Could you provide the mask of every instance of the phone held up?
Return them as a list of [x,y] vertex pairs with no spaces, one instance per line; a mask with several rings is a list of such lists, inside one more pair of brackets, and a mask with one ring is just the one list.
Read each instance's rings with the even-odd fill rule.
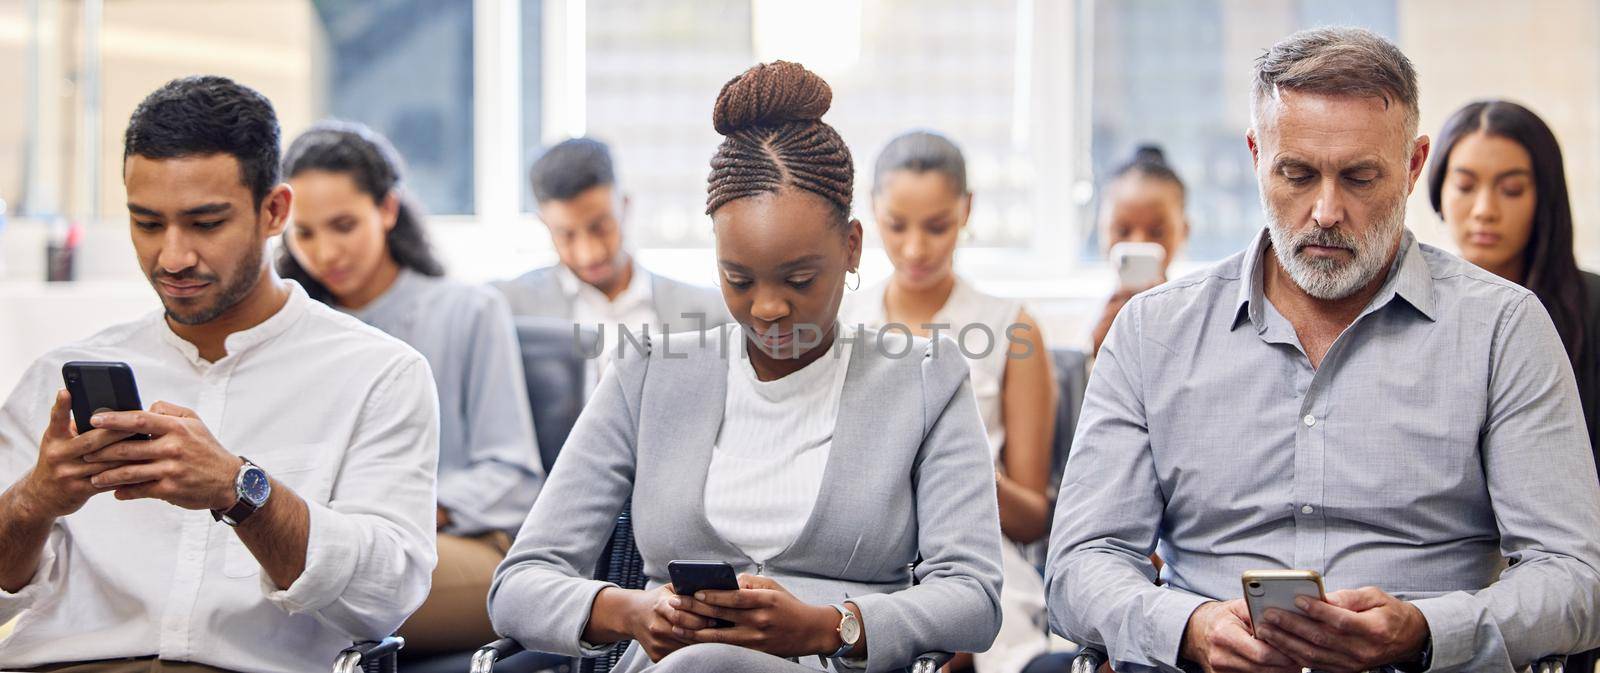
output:
[[[71,407],[77,430],[81,434],[96,429],[89,423],[92,416],[103,411],[134,411],[143,409],[131,367],[123,362],[74,361],[63,364],[62,371],[64,383],[71,397]],[[141,434],[130,437],[134,439],[148,440],[150,436]]]

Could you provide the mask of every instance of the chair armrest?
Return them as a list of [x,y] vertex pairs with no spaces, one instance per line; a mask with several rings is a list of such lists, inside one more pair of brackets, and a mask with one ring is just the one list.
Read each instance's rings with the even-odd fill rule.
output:
[[495,663],[500,660],[522,652],[524,648],[512,638],[502,638],[478,649],[471,658],[470,673],[492,673]]
[[1567,657],[1564,655],[1552,655],[1540,659],[1535,663],[1531,669],[1533,673],[1565,673],[1565,668]]
[[953,655],[947,652],[929,652],[919,656],[914,663],[911,669],[912,673],[934,673],[947,663],[949,662]]
[[1102,649],[1092,646],[1085,646],[1073,660],[1070,669],[1070,673],[1096,673],[1101,665],[1105,664],[1109,658]]
[[339,653],[334,662],[333,673],[356,673],[362,670],[368,663],[388,660],[386,669],[392,671],[397,654],[404,646],[405,640],[398,636],[389,636],[380,641],[370,641],[357,643]]

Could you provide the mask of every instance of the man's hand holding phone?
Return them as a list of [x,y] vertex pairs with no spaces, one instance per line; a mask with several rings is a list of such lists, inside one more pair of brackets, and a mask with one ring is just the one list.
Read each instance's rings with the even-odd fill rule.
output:
[[20,506],[27,508],[30,517],[51,521],[78,511],[92,496],[107,490],[92,483],[94,477],[123,465],[115,461],[88,463],[83,458],[125,439],[129,434],[110,430],[97,429],[81,434],[76,431],[71,420],[71,395],[64,389],[57,392],[51,411],[48,424],[41,438],[39,456],[32,471],[19,484]]
[[1256,625],[1256,636],[1294,660],[1300,666],[1329,671],[1361,671],[1394,664],[1416,661],[1428,642],[1429,629],[1425,616],[1412,604],[1398,599],[1374,587],[1327,593],[1325,602],[1299,597],[1295,603],[1303,615],[1274,608],[1266,611],[1262,624]]
[[1241,673],[1250,672],[1283,673],[1299,673],[1303,667],[1274,646],[1257,638],[1250,628],[1250,615],[1248,607],[1242,598],[1223,602],[1204,603],[1192,613],[1186,626],[1180,652],[1182,658],[1198,665],[1208,673]]
[[151,436],[148,440],[123,440],[83,456],[83,461],[91,465],[111,463],[118,465],[92,476],[92,485],[101,490],[113,489],[119,501],[153,497],[190,510],[225,510],[237,502],[235,479],[244,461],[225,450],[193,411],[170,403],[158,402],[147,411],[103,411],[90,418],[93,427],[125,435],[144,434]]

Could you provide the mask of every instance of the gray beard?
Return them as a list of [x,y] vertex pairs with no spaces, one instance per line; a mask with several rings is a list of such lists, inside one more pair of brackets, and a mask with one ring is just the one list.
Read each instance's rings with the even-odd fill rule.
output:
[[[1315,226],[1301,234],[1293,235],[1263,198],[1262,205],[1267,218],[1269,238],[1279,264],[1299,287],[1313,297],[1323,300],[1336,300],[1348,297],[1365,287],[1381,274],[1390,261],[1389,254],[1404,230],[1406,200],[1400,199],[1394,209],[1363,234],[1355,237],[1338,229]],[[1348,262],[1312,258],[1302,255],[1299,250],[1306,245],[1313,245],[1345,248],[1354,252],[1354,259]]]

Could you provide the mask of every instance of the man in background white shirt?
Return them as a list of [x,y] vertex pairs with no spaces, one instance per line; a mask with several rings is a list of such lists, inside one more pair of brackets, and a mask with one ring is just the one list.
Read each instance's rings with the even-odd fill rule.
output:
[[[431,374],[424,359],[406,345],[312,300],[296,284],[278,279],[267,261],[267,243],[284,228],[293,195],[279,180],[279,127],[270,102],[254,90],[216,76],[171,81],[141,102],[126,131],[124,172],[134,249],[165,310],[52,351],[33,364],[0,410],[0,620],[18,618],[14,632],[0,642],[0,669],[112,673],[238,670],[284,673],[323,669],[350,641],[380,638],[398,626],[427,595],[435,555],[433,527],[439,413]],[[97,412],[88,431],[77,433],[59,371],[70,360],[126,361],[150,405],[147,411]]]
[[[505,295],[514,315],[561,318],[598,331],[605,351],[612,351],[621,344],[641,343],[645,332],[684,332],[725,324],[730,321],[721,295],[715,289],[688,284],[650,273],[639,264],[625,246],[624,232],[631,201],[619,188],[610,149],[605,143],[589,138],[572,138],[552,146],[534,162],[529,175],[540,218],[547,226],[560,263],[493,284]],[[603,367],[591,366],[587,377],[591,388]],[[628,341],[617,332],[622,328],[631,332],[635,341]]]

